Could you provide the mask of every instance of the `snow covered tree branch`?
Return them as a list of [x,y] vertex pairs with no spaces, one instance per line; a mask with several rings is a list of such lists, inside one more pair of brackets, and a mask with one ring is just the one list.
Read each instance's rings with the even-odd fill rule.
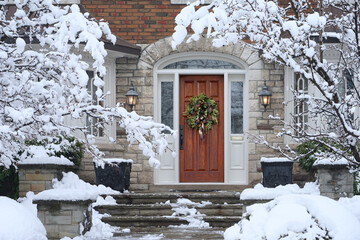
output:
[[[213,38],[213,45],[218,47],[232,43],[240,44],[258,51],[266,61],[273,62],[289,67],[296,73],[302,76],[317,93],[310,94],[298,89],[292,89],[294,97],[294,105],[308,105],[302,112],[292,113],[292,119],[288,122],[284,122],[284,129],[279,135],[288,135],[298,142],[313,141],[327,145],[331,150],[330,155],[336,158],[343,157],[357,165],[360,164],[359,142],[360,136],[359,119],[360,96],[358,91],[360,76],[360,23],[359,0],[323,0],[319,1],[297,0],[289,0],[287,4],[281,6],[277,0],[214,0],[212,4],[205,6],[200,6],[200,0],[185,7],[177,17],[173,43],[173,47],[185,40],[187,33],[187,28],[191,28],[193,33],[187,41],[197,40],[205,31],[207,36]],[[339,57],[335,60],[327,60],[323,55],[328,52],[332,52]],[[310,121],[299,123],[298,119],[308,114]],[[267,144],[265,140],[259,142]]]
[[[102,128],[114,121],[118,121],[121,127],[125,128],[130,143],[137,141],[144,155],[156,163],[156,154],[163,152],[167,147],[164,130],[173,131],[164,125],[155,123],[148,117],[142,117],[133,112],[129,113],[119,106],[110,108],[95,104],[87,89],[89,78],[86,71],[90,66],[82,60],[82,53],[88,53],[93,58],[94,82],[97,99],[102,101],[109,95],[102,91],[104,84],[103,77],[107,72],[103,64],[107,53],[101,40],[103,36],[115,44],[116,38],[111,33],[107,23],[90,18],[88,13],[82,13],[78,5],[66,6],[57,5],[51,0],[15,0],[15,6],[6,5],[6,1],[0,1],[0,166],[9,166],[15,164],[18,159],[18,153],[25,152],[29,149],[26,142],[35,139],[40,141],[45,140],[50,143],[60,136],[72,136],[75,130],[82,132],[84,137],[77,139],[85,144],[86,149],[92,153],[95,160],[101,158],[101,154],[94,145],[94,136],[88,131],[89,127]],[[65,118],[76,119],[96,118],[97,122],[93,121],[92,126],[66,124]],[[54,143],[51,148],[46,150],[50,152],[54,150]],[[67,141],[62,141],[62,146],[70,143]]]

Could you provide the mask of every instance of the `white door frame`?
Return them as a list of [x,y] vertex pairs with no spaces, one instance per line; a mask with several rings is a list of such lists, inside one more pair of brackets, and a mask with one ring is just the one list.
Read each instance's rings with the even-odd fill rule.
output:
[[[230,185],[237,184],[244,185],[248,184],[248,152],[246,132],[248,131],[248,117],[249,103],[247,74],[247,67],[241,60],[233,56],[218,53],[196,52],[188,52],[170,55],[160,60],[154,67],[154,121],[161,122],[161,82],[173,82],[173,107],[174,115],[173,124],[175,132],[179,130],[179,75],[224,75],[224,172],[224,183],[179,183],[179,153],[174,159],[170,152],[166,153],[160,158],[162,165],[159,169],[155,169],[154,176],[154,185],[177,185],[204,185],[211,184]],[[231,104],[231,92],[230,85],[231,81],[243,81],[243,134],[231,134],[231,122],[230,118]],[[220,60],[232,63],[242,68],[240,69],[163,69],[166,65],[183,60],[190,60],[192,59],[207,59]],[[174,149],[178,154],[179,146],[179,141],[177,137],[176,141],[169,139],[170,147]]]

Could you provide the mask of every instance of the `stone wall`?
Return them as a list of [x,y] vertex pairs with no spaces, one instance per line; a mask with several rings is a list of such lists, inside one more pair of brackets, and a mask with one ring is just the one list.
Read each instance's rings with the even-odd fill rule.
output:
[[318,181],[320,186],[320,194],[327,197],[337,200],[341,197],[353,197],[353,187],[354,179],[353,175],[349,171],[348,166],[344,165],[316,165]]
[[18,170],[19,172],[19,197],[25,197],[27,192],[30,191],[34,192],[36,194],[42,191],[52,188],[52,180],[55,178],[61,181],[62,177],[62,172],[77,171],[78,168],[74,166],[59,165],[49,164],[29,164],[25,165],[19,164]]
[[91,220],[92,216],[91,200],[81,201],[70,201],[48,200],[38,200],[33,202],[37,205],[38,213],[38,217],[43,224],[46,229],[47,233],[47,238],[50,240],[56,240],[60,239],[64,237],[68,237],[73,238],[82,234],[90,230],[92,224]]
[[[261,182],[261,166],[260,161],[261,157],[271,157],[278,156],[278,153],[264,145],[256,144],[253,137],[250,135],[259,135],[264,136],[269,143],[275,145],[283,145],[284,141],[283,137],[277,137],[276,134],[283,128],[283,124],[278,120],[273,120],[269,119],[270,115],[275,116],[279,116],[281,120],[284,120],[284,71],[283,67],[270,63],[264,63],[264,67],[258,70],[258,73],[254,77],[249,76],[249,99],[250,103],[249,116],[249,132],[250,136],[249,147],[249,184],[252,185]],[[264,85],[264,80],[266,80],[266,84],[271,92],[272,92],[271,103],[267,108],[265,113],[264,108],[260,103],[258,95]]]

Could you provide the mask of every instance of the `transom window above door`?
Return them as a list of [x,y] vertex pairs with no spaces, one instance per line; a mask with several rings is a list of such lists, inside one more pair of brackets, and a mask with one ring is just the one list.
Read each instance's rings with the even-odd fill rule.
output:
[[163,69],[241,69],[241,67],[229,62],[221,60],[205,59],[194,59],[190,60],[186,60],[175,62],[165,66]]

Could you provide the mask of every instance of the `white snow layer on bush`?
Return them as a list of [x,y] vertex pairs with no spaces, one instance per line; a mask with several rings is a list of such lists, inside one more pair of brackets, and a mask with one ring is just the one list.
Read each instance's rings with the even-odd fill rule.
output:
[[3,240],[43,240],[47,239],[46,236],[46,231],[43,225],[37,217],[33,215],[34,214],[21,204],[9,198],[0,196],[0,239]]
[[34,199],[37,200],[68,200],[72,201],[81,200],[90,200],[88,199],[96,200],[99,194],[119,194],[120,192],[111,189],[111,188],[100,185],[98,186],[87,183],[82,180],[75,174],[71,172],[63,173],[63,177],[61,181],[59,181],[56,179],[53,180],[53,189],[43,191],[37,194]]
[[304,239],[308,240],[325,239],[330,236],[333,240],[343,240],[347,239],[356,240],[360,239],[358,232],[360,225],[359,220],[347,209],[340,203],[329,198],[315,195],[304,195],[294,194],[279,197],[268,203],[262,204],[255,204],[247,208],[247,214],[237,226],[229,228],[225,231],[224,236],[226,240],[232,240],[236,239],[247,240],[261,239],[274,240],[280,239],[285,240],[293,240]]
[[268,200],[276,198],[276,197],[285,195],[290,194],[311,194],[320,195],[319,186],[314,182],[310,182],[305,184],[304,188],[300,188],[297,184],[290,184],[283,186],[278,186],[275,188],[265,188],[262,184],[258,184],[253,188],[246,189],[241,193],[240,198],[242,200],[250,200],[254,199],[259,200]]
[[28,158],[20,161],[19,164],[25,165],[30,164],[49,164],[60,165],[64,165],[73,166],[74,164],[74,163],[62,156],[60,157],[50,156],[48,157],[40,157]]

